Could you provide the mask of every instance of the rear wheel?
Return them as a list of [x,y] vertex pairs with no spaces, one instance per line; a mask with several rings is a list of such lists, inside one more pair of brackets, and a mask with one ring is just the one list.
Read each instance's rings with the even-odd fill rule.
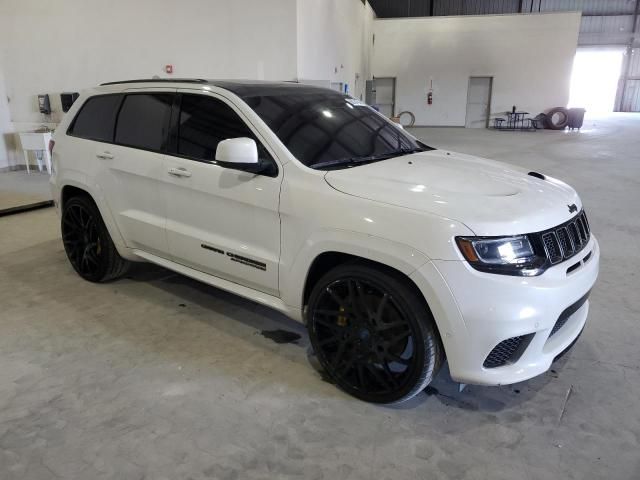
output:
[[307,313],[310,340],[320,363],[334,382],[349,394],[368,402],[390,404],[408,400],[424,389],[436,374],[443,360],[443,350],[431,314],[420,296],[401,276],[364,265],[352,264],[337,267],[325,275],[315,286],[310,296]]
[[67,200],[64,204],[61,222],[61,230],[65,250],[70,262],[78,274],[83,278],[92,282],[105,282],[119,277],[125,273],[130,264],[118,254],[96,205],[89,197],[79,196]]

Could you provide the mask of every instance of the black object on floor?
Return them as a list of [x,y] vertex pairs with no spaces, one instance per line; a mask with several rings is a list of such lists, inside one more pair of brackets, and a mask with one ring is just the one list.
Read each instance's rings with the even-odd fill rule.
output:
[[261,333],[264,337],[268,338],[279,344],[288,343],[293,343],[300,339],[302,336],[296,333],[280,329],[275,330],[262,330]]
[[579,129],[582,127],[586,110],[587,109],[581,108],[571,108],[568,110],[569,114],[568,127],[571,129]]
[[0,210],[0,217],[26,212],[43,208],[46,208],[54,206],[53,200],[47,200],[49,201],[44,201],[3,209]]

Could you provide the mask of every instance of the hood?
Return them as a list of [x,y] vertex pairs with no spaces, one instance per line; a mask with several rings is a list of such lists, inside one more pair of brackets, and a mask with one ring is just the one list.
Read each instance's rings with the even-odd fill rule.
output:
[[581,202],[575,191],[565,183],[549,177],[542,179],[534,177],[510,165],[468,155],[438,150],[433,150],[404,156],[347,169],[330,171],[324,176],[329,185],[340,192],[384,203],[426,212],[459,221],[471,229],[476,235],[487,236],[532,233],[550,228],[569,220],[576,213],[570,213],[568,206],[574,204],[581,210]]

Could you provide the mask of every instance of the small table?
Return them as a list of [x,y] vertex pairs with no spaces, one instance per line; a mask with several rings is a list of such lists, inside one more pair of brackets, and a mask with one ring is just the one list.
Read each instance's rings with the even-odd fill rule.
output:
[[[28,151],[42,151],[45,161],[47,171],[51,176],[51,158],[49,150],[49,142],[52,136],[52,131],[31,131],[29,132],[19,132],[20,141],[24,154],[27,173],[30,174],[29,160]],[[39,167],[41,170],[41,166],[39,163]]]
[[510,111],[506,112],[506,114],[508,119],[506,128],[511,129],[522,129],[529,128],[524,126],[525,119],[525,115],[529,115],[529,112],[521,111],[515,111],[517,112]]

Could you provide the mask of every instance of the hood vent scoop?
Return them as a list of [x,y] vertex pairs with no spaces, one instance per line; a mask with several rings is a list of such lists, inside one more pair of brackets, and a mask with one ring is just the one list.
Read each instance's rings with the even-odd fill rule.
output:
[[534,171],[530,172],[529,171],[528,175],[542,180],[546,180],[546,178],[543,174],[536,172],[532,172]]

